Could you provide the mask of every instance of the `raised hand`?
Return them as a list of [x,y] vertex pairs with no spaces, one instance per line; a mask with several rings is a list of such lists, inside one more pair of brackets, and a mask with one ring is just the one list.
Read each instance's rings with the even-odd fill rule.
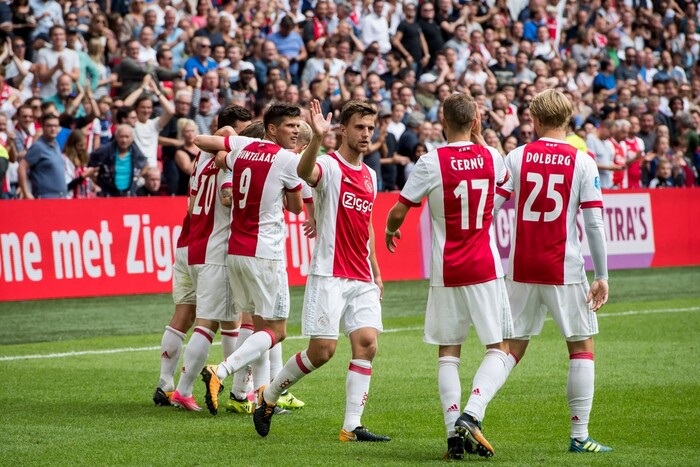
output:
[[311,120],[310,124],[314,133],[319,136],[323,136],[330,131],[332,114],[329,112],[325,119],[322,114],[320,103],[316,98],[310,103]]

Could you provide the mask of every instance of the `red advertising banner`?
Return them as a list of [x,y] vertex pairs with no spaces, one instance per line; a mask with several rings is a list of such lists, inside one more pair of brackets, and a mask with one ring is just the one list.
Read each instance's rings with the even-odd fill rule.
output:
[[[0,301],[170,292],[171,288],[172,266],[175,246],[186,210],[186,198],[116,198],[112,199],[12,201],[0,201]],[[675,266],[700,264],[700,250],[697,246],[700,214],[700,188],[604,193],[604,217],[611,269],[621,268]],[[391,255],[384,245],[385,219],[399,195],[383,193],[376,198],[373,214],[378,261],[385,281],[427,278],[429,268],[431,235],[428,208],[411,209],[403,228],[398,253]],[[290,285],[302,285],[307,275],[314,241],[303,236],[302,226],[305,216],[288,215],[287,260]],[[507,261],[514,210],[508,203],[499,213],[496,223],[497,243],[503,259]],[[579,219],[579,234],[584,240],[583,219]]]

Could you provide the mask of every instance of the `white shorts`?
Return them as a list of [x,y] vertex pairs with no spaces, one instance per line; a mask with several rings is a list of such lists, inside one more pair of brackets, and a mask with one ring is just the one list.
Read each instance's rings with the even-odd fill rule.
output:
[[176,248],[175,257],[175,261],[173,266],[172,287],[172,296],[174,304],[196,304],[196,298],[195,291],[188,262],[188,247]]
[[339,329],[343,331],[346,336],[358,329],[365,328],[376,328],[379,332],[383,331],[381,316],[380,291],[375,283],[343,278],[313,275],[309,275],[306,284],[302,316],[302,334],[311,337],[334,339],[338,338]]
[[483,283],[456,287],[450,287],[430,286],[424,329],[424,342],[437,345],[461,345],[466,339],[469,332],[470,324],[473,324],[482,345],[487,345],[499,343],[513,336],[513,327],[505,284],[502,278]]
[[214,321],[237,321],[238,315],[233,306],[232,295],[228,280],[227,267],[224,265],[203,264],[199,265],[191,265],[190,269],[196,293],[196,318]]
[[514,325],[514,335],[516,339],[528,339],[534,335],[539,335],[543,326],[547,309],[549,310],[561,333],[567,340],[572,342],[584,340],[598,333],[597,315],[592,311],[586,300],[589,289],[588,283],[560,285],[549,285],[524,283],[507,280],[506,284],[510,301]]
[[246,312],[267,320],[286,320],[289,315],[289,289],[285,262],[253,257],[234,255],[228,255],[228,272],[235,308],[241,312]]

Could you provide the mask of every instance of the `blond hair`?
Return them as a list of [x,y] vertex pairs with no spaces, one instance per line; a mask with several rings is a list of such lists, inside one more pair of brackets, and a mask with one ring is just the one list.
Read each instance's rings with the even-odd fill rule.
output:
[[548,89],[534,96],[529,106],[530,111],[533,118],[537,118],[545,129],[566,129],[570,121],[573,114],[573,108],[570,101],[560,92],[553,89]]
[[297,147],[304,146],[308,145],[310,143],[312,136],[312,129],[308,123],[304,121],[300,122],[299,132],[297,140]]
[[196,122],[193,120],[184,118],[180,118],[177,123],[177,138],[180,140],[184,140],[184,130],[189,126],[193,126],[196,132],[198,129]]

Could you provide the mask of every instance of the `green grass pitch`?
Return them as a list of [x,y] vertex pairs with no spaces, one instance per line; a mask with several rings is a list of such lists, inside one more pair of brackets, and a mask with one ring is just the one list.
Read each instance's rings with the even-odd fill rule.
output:
[[[336,439],[343,419],[345,375],[350,356],[347,340],[342,337],[336,357],[325,367],[302,380],[291,392],[306,402],[306,408],[292,415],[274,417],[270,436],[259,439],[249,416],[187,412],[153,406],[151,398],[158,377],[160,333],[173,312],[169,295],[5,303],[0,305],[0,465],[426,465],[444,465],[445,439],[437,388],[437,348],[422,343],[422,319],[427,293],[427,282],[387,283],[383,307],[386,332],[380,338],[370,394],[363,421],[371,430],[394,437],[392,442],[374,445],[341,443]],[[600,312],[600,333],[596,338],[596,392],[590,428],[592,437],[615,448],[614,453],[594,455],[567,454],[569,427],[565,390],[568,361],[565,345],[551,321],[531,344],[527,354],[488,409],[484,423],[485,433],[497,453],[489,461],[473,456],[461,462],[507,465],[700,465],[700,359],[698,355],[700,332],[700,267],[650,270],[612,271],[611,300]],[[464,404],[483,352],[473,332],[463,350],[461,371]],[[305,340],[298,338],[302,289],[293,289],[289,338],[284,345],[285,359],[305,347]],[[209,361],[221,361],[221,346],[213,346]],[[195,385],[195,397],[203,407],[203,384]]]

